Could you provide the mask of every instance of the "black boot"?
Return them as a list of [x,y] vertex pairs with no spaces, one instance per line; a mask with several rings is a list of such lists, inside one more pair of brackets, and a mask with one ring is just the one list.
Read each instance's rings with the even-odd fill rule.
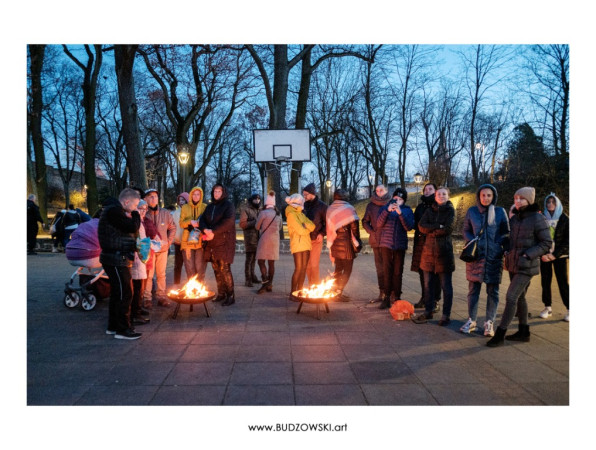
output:
[[217,302],[218,302],[222,301],[226,299],[226,294],[218,294],[216,298],[212,301]]
[[253,283],[251,279],[247,279],[245,282],[245,286],[249,287],[253,287]]
[[424,298],[421,298],[419,302],[414,305],[414,308],[417,309],[424,309],[425,307],[425,305]]
[[502,346],[504,345],[505,335],[507,329],[502,329],[504,328],[497,327],[495,332],[495,336],[490,339],[486,344],[489,347],[497,347]]
[[261,288],[257,291],[257,294],[262,294],[266,292],[267,290],[267,288],[268,284],[266,283],[267,284],[262,284]]
[[226,299],[222,304],[222,306],[227,306],[231,305],[235,303],[235,296],[234,292],[232,292],[228,294]]
[[379,294],[376,298],[370,300],[369,303],[374,303],[383,301],[384,297],[384,294],[382,289],[381,291],[380,289]]
[[390,308],[390,297],[388,296],[384,296],[382,301],[378,308],[379,309],[386,309]]
[[519,324],[519,328],[517,332],[512,335],[508,336],[505,337],[505,339],[510,341],[529,342],[530,340],[530,336],[529,325],[527,325]]

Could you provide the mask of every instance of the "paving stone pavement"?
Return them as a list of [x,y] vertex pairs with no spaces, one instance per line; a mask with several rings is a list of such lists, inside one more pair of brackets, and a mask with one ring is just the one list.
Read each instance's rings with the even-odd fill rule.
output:
[[[459,259],[453,278],[454,300],[451,325],[439,328],[436,319],[422,326],[409,321],[394,321],[387,310],[382,311],[367,301],[377,294],[373,255],[359,255],[346,291],[353,299],[348,303],[329,303],[330,313],[321,310],[321,319],[317,320],[315,306],[306,304],[296,315],[297,304],[288,300],[293,264],[291,255],[282,255],[277,265],[273,292],[257,296],[257,287],[244,287],[244,254],[238,254],[232,267],[236,286],[236,304],[228,308],[209,302],[210,319],[200,304],[191,313],[188,306],[182,306],[176,320],[172,318],[174,308],[153,307],[150,324],[136,327],[144,335],[137,341],[121,341],[105,334],[109,301],[102,299],[92,311],[64,307],[64,286],[75,269],[62,254],[42,253],[27,258],[27,405],[569,405],[569,323],[563,321],[565,310],[553,281],[553,317],[545,321],[537,317],[542,308],[539,278],[534,278],[528,293],[532,337],[530,343],[509,343],[497,349],[487,348],[481,330],[466,336],[458,331],[467,318],[465,267]],[[411,254],[406,255],[403,298],[415,304],[420,297],[418,273],[409,271]],[[504,297],[509,281],[504,273],[497,323],[504,307]],[[482,329],[485,310],[484,292],[479,306],[479,325]],[[321,273],[328,274],[332,268],[327,256],[323,254]],[[167,275],[168,287],[173,282],[173,255],[169,259]],[[209,290],[215,290],[213,272],[209,266],[206,279]]]

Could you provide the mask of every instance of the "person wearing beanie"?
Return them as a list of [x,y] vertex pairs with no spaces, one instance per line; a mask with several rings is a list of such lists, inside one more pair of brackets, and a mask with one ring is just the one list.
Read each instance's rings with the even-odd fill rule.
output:
[[464,219],[463,234],[466,244],[477,239],[477,257],[475,261],[466,263],[466,278],[469,282],[468,291],[468,320],[460,329],[461,333],[469,334],[477,329],[477,312],[482,283],[486,284],[487,299],[486,308],[486,319],[484,323],[484,336],[494,337],[494,325],[499,299],[499,287],[502,277],[504,248],[509,248],[509,221],[505,209],[497,206],[497,189],[488,183],[479,187],[476,194],[476,205],[469,208]]
[[198,227],[203,234],[202,239],[207,242],[204,247],[204,261],[211,262],[217,285],[218,295],[213,301],[223,301],[222,306],[229,306],[235,303],[234,281],[231,269],[234,260],[236,245],[235,209],[233,204],[229,199],[228,188],[217,182],[213,187],[211,193],[212,199],[200,217]]
[[382,301],[384,296],[384,270],[381,250],[379,245],[377,225],[377,220],[380,210],[391,200],[391,196],[387,189],[384,185],[381,184],[376,187],[366,208],[362,223],[363,227],[369,235],[369,244],[373,250],[379,293],[378,297],[371,299],[369,303],[373,303]]
[[303,190],[303,195],[305,199],[304,206],[304,214],[315,224],[315,228],[310,235],[312,247],[306,271],[309,285],[316,285],[320,284],[320,259],[323,246],[323,240],[326,234],[326,219],[327,205],[318,198],[314,184],[310,182]]
[[[420,267],[420,263],[426,235],[420,232],[419,227],[420,221],[427,209],[431,208],[435,201],[435,193],[437,189],[436,184],[428,182],[423,188],[423,193],[417,206],[414,213],[415,225],[415,230],[413,242],[413,247],[411,267],[410,271],[418,272],[421,289],[421,296],[419,302],[413,306],[418,309],[425,309],[425,293],[424,272]],[[439,277],[433,274],[431,282],[435,293],[435,304],[432,312],[437,312],[440,310],[438,304],[441,299],[441,287]]]
[[[509,272],[510,284],[506,296],[506,302],[502,317],[493,337],[487,343],[487,347],[497,347],[503,345],[505,339],[514,341],[529,342],[530,338],[530,331],[528,323],[528,308],[525,293],[533,276],[538,275],[541,256],[548,254],[552,244],[549,226],[545,217],[540,213],[538,205],[532,202],[535,198],[535,190],[531,187],[524,187],[516,192],[514,196],[514,206],[511,211],[510,224],[510,244],[505,253],[505,269]],[[518,316],[519,326],[518,332],[506,337],[506,332],[514,317]]]
[[378,243],[382,256],[384,271],[384,296],[379,309],[390,309],[390,299],[393,291],[395,300],[401,299],[402,290],[403,270],[405,255],[408,245],[408,239],[407,232],[413,228],[415,224],[414,215],[410,207],[405,204],[408,192],[401,188],[397,188],[394,192],[392,200],[386,205],[381,208],[377,219]]
[[256,253],[259,236],[257,229],[255,227],[261,204],[261,196],[257,193],[253,193],[247,202],[247,206],[241,210],[239,222],[239,226],[243,231],[244,238],[245,262],[245,286],[252,287],[254,282],[259,282],[255,273]]
[[285,212],[287,225],[290,239],[290,249],[294,259],[295,266],[291,282],[291,287],[290,300],[293,300],[291,293],[298,291],[303,289],[304,282],[306,275],[306,270],[312,247],[310,233],[315,229],[315,225],[303,212],[304,198],[299,194],[294,194],[285,198],[287,205]]
[[258,215],[255,227],[260,234],[256,252],[256,256],[260,270],[262,279],[262,285],[256,294],[261,294],[272,291],[272,287],[275,271],[275,261],[279,260],[280,234],[283,225],[280,211],[275,207],[275,192],[270,191],[265,200],[265,208],[260,211]]
[[354,240],[358,243],[359,250],[362,248],[362,242],[360,238],[359,223],[359,217],[353,206],[348,202],[349,198],[348,192],[343,189],[337,189],[334,194],[334,202],[328,207],[326,216],[327,238],[327,244],[330,258],[335,267],[334,274],[335,284],[338,294],[335,300],[345,302],[350,300],[350,297],[343,293],[348,282],[352,272],[353,266],[353,262],[356,257],[356,252],[354,248]]
[[455,263],[451,236],[455,222],[455,210],[452,203],[449,199],[449,190],[445,187],[439,187],[435,194],[435,202],[424,214],[419,224],[419,231],[426,235],[421,257],[420,268],[424,271],[425,293],[425,311],[412,319],[416,324],[422,324],[433,318],[435,303],[435,293],[432,285],[435,277],[439,278],[443,295],[443,307],[442,316],[438,323],[439,327],[449,325],[453,298],[452,274],[455,270]]
[[207,206],[203,201],[204,197],[202,188],[198,187],[193,187],[189,194],[189,201],[182,206],[180,211],[179,226],[183,229],[181,240],[181,252],[187,278],[188,280],[197,274],[197,282],[204,283],[205,275],[207,264],[204,259],[201,234],[198,228],[200,219]]
[[[189,199],[189,193],[183,192],[177,196],[177,203],[178,207],[172,214],[173,219],[176,227],[176,232],[174,240],[174,256],[175,254],[174,263],[174,285],[180,285],[181,279],[181,275],[183,264],[183,257],[181,251],[181,245],[183,230],[180,226],[180,215],[182,206],[188,203]],[[187,272],[187,280],[189,278]]]
[[148,265],[147,281],[145,288],[145,308],[151,309],[153,297],[152,291],[154,274],[156,278],[157,283],[155,296],[157,300],[158,306],[167,307],[171,306],[171,302],[166,298],[166,270],[167,266],[169,249],[175,239],[176,229],[172,215],[169,210],[159,207],[159,192],[153,188],[145,190],[145,195],[143,199],[147,202],[148,208],[146,219],[152,221],[157,229],[158,236],[161,241],[160,250],[155,252],[151,257],[152,261]]
[[569,322],[569,289],[567,261],[569,260],[569,218],[563,211],[563,207],[561,202],[553,192],[544,200],[544,215],[549,225],[549,230],[553,240],[553,244],[548,254],[542,256],[540,266],[542,293],[542,298],[545,308],[539,316],[544,319],[552,316],[552,303],[551,288],[553,268],[562,300],[567,310],[564,320]]

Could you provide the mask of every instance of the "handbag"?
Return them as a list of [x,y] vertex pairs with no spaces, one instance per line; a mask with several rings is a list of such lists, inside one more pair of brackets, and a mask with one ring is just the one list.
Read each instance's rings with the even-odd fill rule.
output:
[[478,257],[478,242],[481,235],[482,235],[483,229],[481,229],[478,235],[474,238],[465,244],[460,255],[461,260],[467,263],[476,261]]

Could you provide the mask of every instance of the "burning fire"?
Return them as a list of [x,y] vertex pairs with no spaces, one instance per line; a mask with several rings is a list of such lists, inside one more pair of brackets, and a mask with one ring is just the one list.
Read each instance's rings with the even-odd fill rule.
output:
[[294,295],[298,297],[317,298],[331,298],[337,296],[337,292],[333,287],[336,279],[332,278],[322,282],[318,285],[313,285],[309,288],[298,291]]
[[195,275],[181,288],[177,290],[170,290],[169,295],[173,297],[184,298],[196,298],[205,297],[210,295],[205,286],[197,281],[197,275]]

